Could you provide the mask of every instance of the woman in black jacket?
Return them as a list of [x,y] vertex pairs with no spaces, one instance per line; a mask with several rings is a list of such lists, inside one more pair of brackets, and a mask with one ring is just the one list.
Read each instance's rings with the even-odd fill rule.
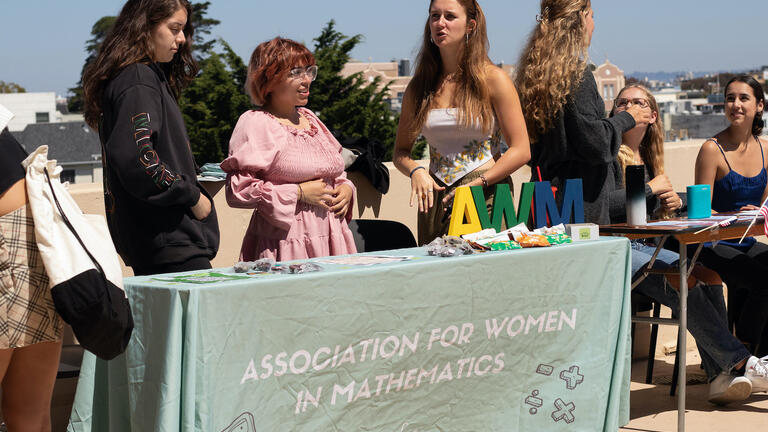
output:
[[605,105],[599,94],[595,80],[588,66],[588,52],[594,28],[593,12],[589,0],[542,0],[538,23],[534,29],[518,63],[519,67],[516,80],[531,142],[531,159],[529,164],[532,168],[533,181],[539,180],[538,172],[557,189],[556,200],[561,203],[565,180],[580,178],[583,182],[585,221],[600,224],[609,224],[608,197],[613,188],[613,179],[609,174],[609,165],[616,159],[623,133],[642,123],[648,123],[649,115],[635,106],[611,118],[606,118]]
[[85,119],[92,127],[98,128],[104,147],[104,183],[106,212],[111,234],[117,249],[126,264],[132,266],[135,274],[152,274],[211,268],[210,261],[216,254],[219,240],[218,223],[210,197],[196,180],[197,171],[183,119],[176,98],[195,75],[197,68],[190,49],[193,28],[190,22],[191,6],[187,0],[128,0],[101,47],[96,59],[84,72]]

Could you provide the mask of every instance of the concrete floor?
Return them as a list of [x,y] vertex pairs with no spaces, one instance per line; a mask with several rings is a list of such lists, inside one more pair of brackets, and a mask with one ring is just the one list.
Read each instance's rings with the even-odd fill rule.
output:
[[[652,384],[645,384],[645,377],[647,362],[644,358],[633,361],[630,403],[630,423],[619,430],[623,432],[669,432],[677,430],[677,396],[673,397],[669,395],[671,377],[674,363],[674,353],[666,356],[663,352],[663,345],[674,345],[677,333],[677,327],[662,326],[659,333]],[[686,403],[686,430],[696,432],[745,431],[768,431],[768,393],[755,393],[744,402],[730,405],[724,407],[711,404],[707,401],[708,391],[705,374],[700,367],[701,360],[692,337],[688,335],[687,369],[688,381]],[[647,354],[647,345],[640,341],[644,348]]]

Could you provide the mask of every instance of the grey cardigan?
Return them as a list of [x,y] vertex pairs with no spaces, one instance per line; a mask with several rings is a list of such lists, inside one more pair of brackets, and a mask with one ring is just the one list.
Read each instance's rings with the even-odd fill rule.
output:
[[570,179],[581,178],[583,182],[585,221],[600,224],[610,224],[609,209],[609,194],[617,188],[609,165],[615,161],[620,147],[623,133],[633,128],[635,124],[633,117],[624,111],[610,118],[605,117],[605,105],[598,91],[596,83],[590,70],[586,69],[578,86],[567,99],[566,103],[548,131],[540,136],[531,147],[532,158],[529,164],[532,169],[532,181],[538,181],[536,166],[540,167],[543,180],[549,180],[553,186],[557,187],[556,201],[561,205],[565,180]]

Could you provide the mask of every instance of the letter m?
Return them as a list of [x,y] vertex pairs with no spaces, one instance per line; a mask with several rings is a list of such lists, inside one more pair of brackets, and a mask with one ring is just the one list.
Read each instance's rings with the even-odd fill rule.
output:
[[565,186],[565,190],[563,194],[562,205],[561,209],[558,209],[549,181],[536,182],[535,187],[535,225],[537,228],[546,226],[548,214],[552,226],[562,223],[564,224],[573,223],[584,223],[584,217],[583,188],[581,179],[567,179]]

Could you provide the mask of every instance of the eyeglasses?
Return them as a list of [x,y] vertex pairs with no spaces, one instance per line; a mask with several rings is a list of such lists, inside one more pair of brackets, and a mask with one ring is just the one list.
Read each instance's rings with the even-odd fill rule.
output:
[[650,105],[648,100],[641,98],[627,99],[629,98],[617,98],[615,101],[615,108],[627,108],[631,104],[635,106],[639,106],[641,108],[648,108]]
[[311,65],[313,66],[302,67],[298,67],[291,69],[288,75],[289,79],[301,79],[305,75],[310,78],[311,81],[314,81],[316,79],[318,72],[318,65]]

